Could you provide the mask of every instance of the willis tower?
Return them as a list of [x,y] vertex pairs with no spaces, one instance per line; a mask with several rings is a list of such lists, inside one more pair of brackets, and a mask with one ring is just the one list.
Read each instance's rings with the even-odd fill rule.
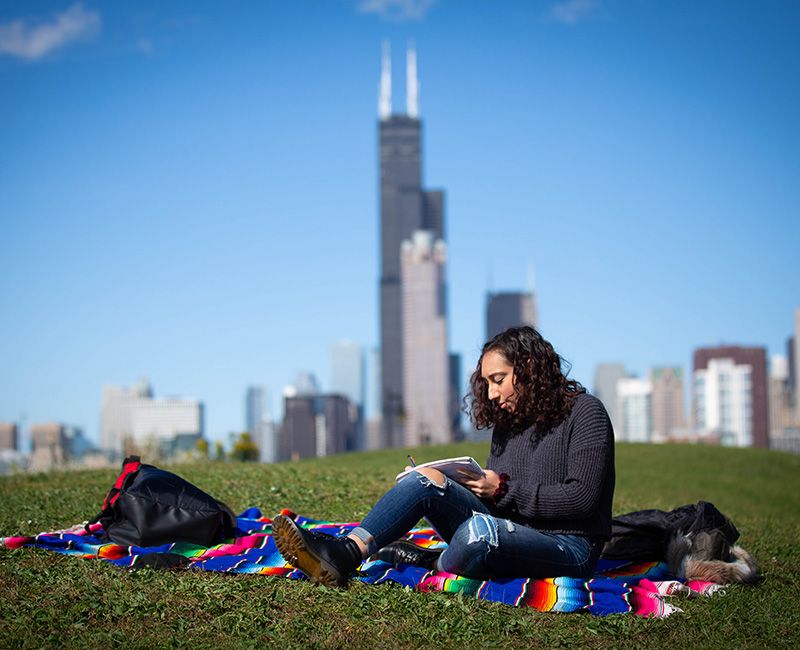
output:
[[380,222],[381,256],[380,298],[381,396],[383,431],[383,446],[398,446],[403,444],[403,420],[405,412],[403,388],[403,340],[402,323],[401,246],[403,241],[411,239],[414,232],[421,230],[430,231],[436,239],[444,239],[444,192],[424,189],[422,185],[422,157],[421,136],[422,126],[419,116],[419,87],[416,68],[416,54],[412,46],[407,52],[406,77],[406,113],[393,114],[391,98],[391,64],[388,45],[384,42],[379,97]]

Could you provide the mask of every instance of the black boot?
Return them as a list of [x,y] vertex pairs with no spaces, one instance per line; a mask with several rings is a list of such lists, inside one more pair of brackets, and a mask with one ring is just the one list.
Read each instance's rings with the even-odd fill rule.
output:
[[280,514],[272,521],[272,531],[275,542],[281,555],[291,564],[307,575],[314,583],[342,587],[346,586],[349,577],[362,562],[361,552],[354,540],[344,537],[335,537],[305,530],[289,517]]
[[426,549],[416,545],[411,542],[400,540],[392,543],[380,549],[374,557],[378,559],[393,565],[408,564],[422,567],[431,570],[435,569],[436,562],[443,551],[442,549]]

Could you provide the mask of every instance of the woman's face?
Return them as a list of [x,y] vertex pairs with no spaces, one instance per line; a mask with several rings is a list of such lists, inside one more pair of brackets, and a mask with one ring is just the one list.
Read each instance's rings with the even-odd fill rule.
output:
[[513,366],[508,363],[501,353],[495,350],[490,350],[484,354],[481,360],[481,375],[488,385],[488,399],[496,402],[499,407],[510,412],[514,411],[516,404],[515,376]]

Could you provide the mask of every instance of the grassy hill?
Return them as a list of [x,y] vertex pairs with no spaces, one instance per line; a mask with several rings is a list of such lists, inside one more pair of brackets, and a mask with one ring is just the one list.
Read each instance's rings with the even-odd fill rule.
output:
[[[545,647],[797,647],[800,643],[795,612],[800,600],[800,457],[766,451],[675,445],[618,445],[615,514],[645,508],[669,509],[704,498],[732,518],[741,533],[740,543],[755,555],[766,578],[759,587],[731,587],[723,597],[677,601],[684,612],[665,620],[647,620],[629,616],[555,615],[440,594],[420,594],[393,587],[354,584],[346,591],[314,588],[308,583],[268,577],[143,571],[126,572],[98,561],[84,561],[30,549],[0,550],[0,648],[80,646],[175,647],[309,646],[314,647]],[[168,467],[238,510],[257,505],[270,517],[284,506],[312,517],[346,521],[360,519],[405,465],[405,451],[390,450],[274,465],[253,465],[214,463]],[[116,474],[113,470],[0,477],[0,536],[33,533],[65,527],[93,516]],[[414,450],[417,462],[453,455],[487,456],[487,444],[464,444]]]

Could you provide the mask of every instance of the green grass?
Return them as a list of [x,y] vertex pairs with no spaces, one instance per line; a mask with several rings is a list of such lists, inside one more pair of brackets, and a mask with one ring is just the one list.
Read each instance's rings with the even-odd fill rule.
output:
[[[424,646],[528,648],[567,647],[797,647],[800,643],[795,612],[800,602],[800,457],[765,451],[687,446],[618,445],[615,514],[650,507],[668,509],[704,498],[731,517],[741,533],[740,542],[757,557],[766,579],[759,587],[730,587],[724,597],[675,601],[685,612],[662,621],[629,616],[595,617],[583,614],[567,615],[547,614],[442,594],[420,594],[387,585],[371,587],[356,583],[345,591],[312,587],[308,582],[258,576],[121,570],[100,561],[86,561],[32,549],[0,550],[0,648],[82,647],[265,647],[420,647]],[[170,468],[238,510],[257,504],[269,516],[286,507],[313,517],[336,520],[359,520],[405,464],[405,451],[395,450],[276,465],[204,464]],[[116,471],[77,472],[0,478],[0,536],[35,533],[69,526],[94,515]],[[415,450],[418,463],[447,455],[471,454],[482,460],[488,449],[484,443]]]

